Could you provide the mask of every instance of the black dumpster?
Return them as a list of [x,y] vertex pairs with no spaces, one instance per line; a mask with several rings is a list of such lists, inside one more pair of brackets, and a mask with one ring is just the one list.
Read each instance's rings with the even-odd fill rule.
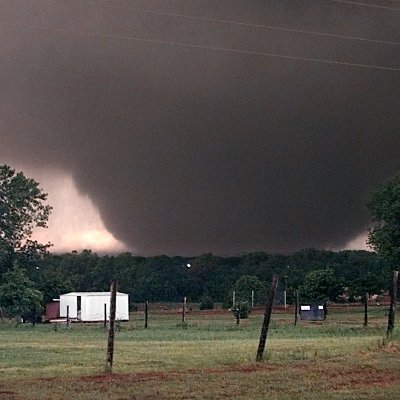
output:
[[326,315],[325,308],[323,305],[319,304],[310,304],[308,305],[301,305],[299,311],[301,320],[316,321],[322,321],[326,319]]

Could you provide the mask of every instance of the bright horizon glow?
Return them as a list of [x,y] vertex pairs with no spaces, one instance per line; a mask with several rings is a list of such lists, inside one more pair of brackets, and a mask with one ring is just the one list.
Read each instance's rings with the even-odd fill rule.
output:
[[368,234],[366,233],[358,236],[354,238],[347,243],[344,248],[346,250],[361,250],[372,251],[372,250],[367,244]]
[[26,175],[31,176],[40,183],[40,187],[48,194],[48,198],[47,203],[53,207],[48,223],[48,229],[39,228],[35,230],[32,239],[36,240],[43,244],[49,242],[53,244],[50,251],[58,253],[62,252],[79,251],[86,249],[101,253],[114,253],[128,251],[128,248],[114,237],[105,227],[103,223],[99,212],[89,197],[79,192],[71,176],[59,171],[53,174],[44,173],[41,171],[29,171]]

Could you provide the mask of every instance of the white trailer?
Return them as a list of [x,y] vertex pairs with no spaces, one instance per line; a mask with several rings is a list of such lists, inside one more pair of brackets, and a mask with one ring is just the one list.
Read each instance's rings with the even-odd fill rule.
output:
[[[106,319],[109,320],[110,312],[110,292],[73,292],[61,295],[60,296],[60,318],[67,318],[67,306],[68,310],[69,318],[84,322],[104,321],[104,317],[106,314]],[[129,298],[128,294],[117,292],[116,303],[116,320],[125,321],[129,320]]]

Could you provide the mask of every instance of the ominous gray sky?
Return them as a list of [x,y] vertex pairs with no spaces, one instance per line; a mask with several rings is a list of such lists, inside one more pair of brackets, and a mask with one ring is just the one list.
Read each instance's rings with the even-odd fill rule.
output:
[[[375,186],[400,169],[400,1],[362,0],[357,4],[331,0],[89,0],[0,0],[0,159],[30,168],[41,168],[71,176],[81,194],[87,196],[98,210],[105,227],[115,238],[140,254],[196,254],[207,252],[234,254],[255,250],[292,251],[305,247],[338,248],[365,231],[369,224],[364,198]],[[303,33],[298,30],[325,34]]]

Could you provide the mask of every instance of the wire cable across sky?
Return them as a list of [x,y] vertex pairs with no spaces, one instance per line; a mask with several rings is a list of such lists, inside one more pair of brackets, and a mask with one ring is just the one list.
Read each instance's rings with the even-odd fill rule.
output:
[[377,65],[339,61],[319,58],[302,57],[282,54],[235,49],[231,48],[208,46],[187,43],[150,39],[126,36],[74,30],[75,31],[69,30],[29,25],[7,23],[0,21],[0,25],[18,27],[34,30],[38,30],[52,32],[57,32],[72,35],[79,35],[117,40],[131,41],[156,44],[173,46],[215,51],[255,56],[259,56],[277,58],[295,61],[299,61],[351,67],[394,72],[400,72],[400,68]]
[[[400,8],[391,7],[378,5],[374,4],[370,4],[353,1],[345,0],[328,0],[329,1],[338,3],[347,4],[355,6],[368,7],[378,9],[394,11],[400,12]],[[322,0],[322,1],[326,1],[327,0]]]
[[217,18],[212,18],[195,16],[175,13],[172,13],[127,7],[106,5],[102,4],[96,4],[88,1],[68,0],[52,0],[54,1],[66,3],[74,3],[86,7],[91,7],[131,12],[175,18],[186,19],[211,23],[216,23],[233,25],[245,27],[250,27],[258,29],[265,29],[279,31],[283,32],[298,33],[309,35],[324,37],[347,40],[351,40],[363,42],[367,42],[377,44],[384,44],[400,46],[400,42],[390,41],[360,37],[356,37],[352,36],[306,30],[289,28],[285,27],[260,24],[254,24],[245,22],[235,21]]

